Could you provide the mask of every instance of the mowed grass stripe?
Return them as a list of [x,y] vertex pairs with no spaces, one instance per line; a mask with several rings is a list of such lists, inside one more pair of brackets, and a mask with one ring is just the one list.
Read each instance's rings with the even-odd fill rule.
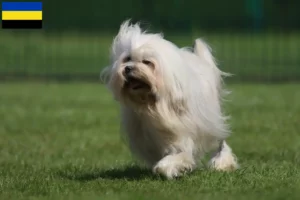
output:
[[[45,34],[39,31],[23,34],[11,34],[10,32],[0,31],[1,44],[0,53],[0,76],[15,76],[26,73],[27,78],[40,75],[55,78],[65,77],[72,78],[87,78],[98,81],[98,74],[102,67],[107,66],[109,62],[109,49],[112,41],[113,35],[101,32],[87,33],[70,32],[61,34]],[[224,71],[234,75],[226,80],[235,81],[263,80],[268,81],[300,80],[300,59],[298,50],[300,45],[300,34],[295,32],[284,35],[272,33],[264,34],[246,34],[210,33],[200,33],[196,30],[191,37],[196,38],[202,35],[207,35],[206,39],[214,50],[216,59],[218,60],[219,68]],[[177,35],[174,33],[169,33],[167,39],[169,39],[179,46],[190,46],[192,41],[190,36],[184,35]],[[19,46],[31,47],[24,49]]]
[[42,11],[2,11],[2,20],[42,20]]

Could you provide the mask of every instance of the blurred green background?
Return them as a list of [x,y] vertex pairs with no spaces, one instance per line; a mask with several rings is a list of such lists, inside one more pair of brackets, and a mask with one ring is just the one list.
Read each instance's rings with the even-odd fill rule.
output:
[[230,81],[261,81],[265,82],[290,81],[300,80],[300,58],[299,54],[300,46],[300,17],[298,10],[300,6],[300,1],[296,0],[237,0],[223,1],[213,0],[209,1],[179,0],[125,0],[92,0],[86,1],[52,0],[43,2],[43,30],[0,30],[0,79],[4,80],[11,79],[28,79],[35,78],[51,80],[59,80],[82,79],[92,81],[99,81],[99,74],[102,68],[108,64],[108,57],[110,45],[121,23],[126,19],[130,18],[134,21],[142,21],[142,26],[152,31],[164,32],[166,38],[181,46],[191,46],[194,39],[202,36],[212,47],[220,68],[224,71],[234,74]]

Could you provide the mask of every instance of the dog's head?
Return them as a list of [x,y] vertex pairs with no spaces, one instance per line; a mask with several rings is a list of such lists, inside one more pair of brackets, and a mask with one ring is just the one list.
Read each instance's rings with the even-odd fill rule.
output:
[[160,84],[160,75],[158,72],[158,62],[152,54],[151,49],[148,49],[144,46],[139,47],[139,48],[128,51],[124,51],[121,55],[117,57],[111,69],[110,76],[108,84],[115,96],[117,100],[123,101],[129,103],[128,101],[140,104],[143,103],[148,103],[156,101],[157,95],[157,90]]
[[183,75],[179,66],[182,66],[180,62],[182,62],[178,53],[178,48],[170,42],[163,39],[162,35],[158,34],[143,33],[138,24],[131,25],[128,20],[122,24],[119,32],[112,44],[111,57],[111,65],[102,71],[102,76],[112,92],[116,100],[126,104],[135,105],[145,105],[154,104],[162,97],[178,95],[181,90],[179,78]]

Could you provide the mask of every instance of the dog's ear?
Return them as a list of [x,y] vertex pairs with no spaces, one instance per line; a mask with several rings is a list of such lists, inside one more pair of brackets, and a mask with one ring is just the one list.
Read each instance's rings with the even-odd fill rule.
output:
[[184,91],[179,84],[178,82],[175,90],[171,91],[170,90],[169,97],[169,103],[170,109],[174,111],[176,114],[181,115],[182,115],[187,108],[187,103],[184,95]]
[[180,115],[184,114],[184,113],[186,110],[186,105],[187,105],[185,100],[181,98],[180,99],[176,99],[171,102],[170,106],[171,106],[173,111],[178,115],[180,116]]

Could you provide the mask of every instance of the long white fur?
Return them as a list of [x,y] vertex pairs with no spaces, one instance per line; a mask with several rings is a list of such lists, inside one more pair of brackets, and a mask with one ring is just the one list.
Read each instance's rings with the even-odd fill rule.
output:
[[[236,169],[238,166],[235,158],[229,146],[225,143],[225,139],[230,135],[229,127],[226,122],[227,117],[222,112],[222,95],[224,91],[222,84],[222,75],[227,75],[219,70],[208,46],[203,40],[196,39],[193,50],[186,48],[179,48],[163,38],[162,34],[152,34],[141,30],[139,24],[131,24],[126,20],[121,26],[118,34],[113,42],[111,52],[111,65],[103,70],[101,76],[113,94],[119,102],[121,107],[122,127],[126,139],[132,152],[152,168],[155,173],[159,173],[169,178],[174,178],[194,169],[197,165],[197,159],[201,159],[206,152],[217,151],[210,163],[211,167],[218,170]],[[148,107],[142,107],[122,100],[122,95],[116,85],[114,77],[121,68],[120,61],[122,56],[136,52],[146,58],[154,59],[157,63],[155,76],[148,76],[153,86],[157,99],[155,103],[155,109]],[[158,83],[159,77],[162,83]]]

